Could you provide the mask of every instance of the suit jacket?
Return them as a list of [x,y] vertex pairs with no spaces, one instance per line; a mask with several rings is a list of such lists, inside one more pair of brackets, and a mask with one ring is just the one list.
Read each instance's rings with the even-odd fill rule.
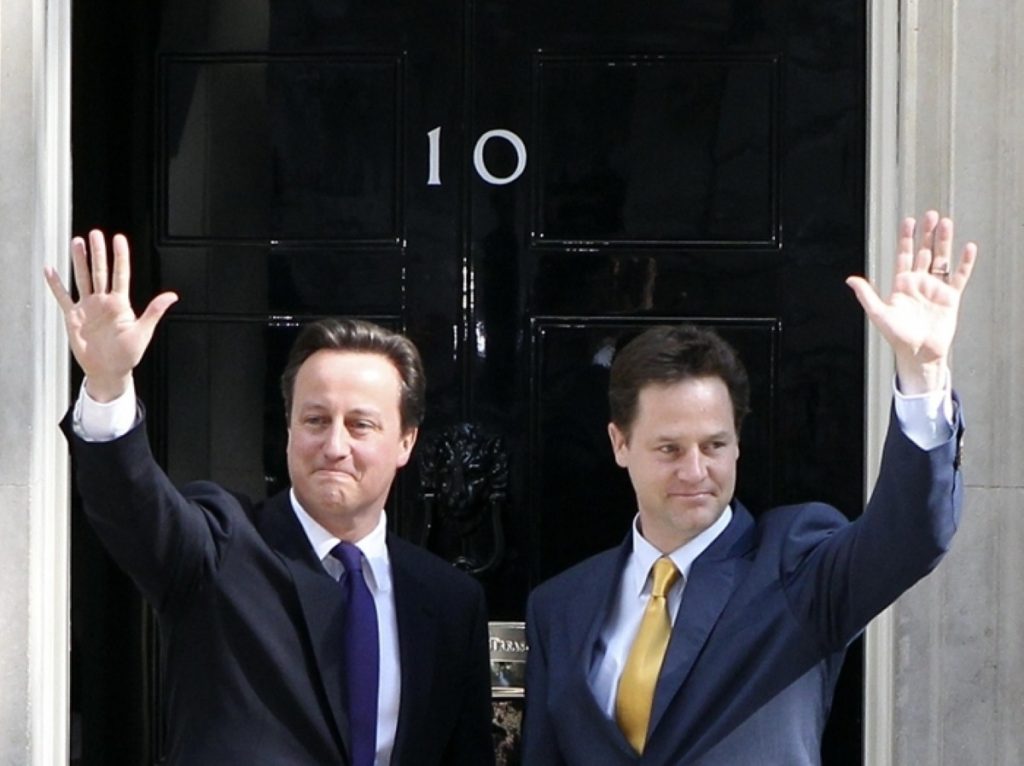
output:
[[730,526],[693,562],[655,691],[648,741],[643,756],[638,756],[595,700],[587,681],[596,644],[614,598],[632,542],[593,557],[540,586],[531,595],[526,614],[529,642],[524,758],[527,766],[653,764],[728,766],[739,764],[790,766],[820,763],[821,737],[846,648],[872,618],[938,563],[958,525],[962,492],[958,452],[961,425],[958,418],[953,439],[929,451],[920,450],[891,421],[877,485],[863,514],[853,523],[829,505],[811,504],[775,508],[756,520],[736,501]]
[[[85,511],[110,554],[132,578],[158,615],[163,651],[164,702],[167,722],[167,763],[194,766],[236,764],[349,764],[349,724],[342,693],[341,590],[316,557],[284,491],[263,503],[254,503],[207,481],[176,490],[151,455],[143,423],[113,442],[88,443],[74,436],[67,416],[61,426],[70,441]],[[434,764],[473,766],[493,763],[486,611],[482,590],[476,582],[427,552],[389,534],[387,542],[392,570],[401,663],[401,700],[392,762],[395,766]]]

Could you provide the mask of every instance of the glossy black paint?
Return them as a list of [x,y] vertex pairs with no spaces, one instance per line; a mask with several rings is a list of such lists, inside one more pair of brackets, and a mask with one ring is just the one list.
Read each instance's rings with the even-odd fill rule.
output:
[[[606,446],[604,389],[609,350],[646,325],[692,320],[717,327],[740,348],[754,379],[754,411],[743,433],[739,494],[753,510],[809,498],[831,501],[852,517],[863,503],[863,323],[842,279],[864,268],[865,21],[863,4],[848,0],[706,0],[683,3],[481,2],[377,3],[266,0],[245,5],[194,0],[147,5],[105,0],[75,15],[75,225],[123,229],[134,241],[137,304],[161,288],[181,294],[139,375],[159,456],[175,480],[213,478],[256,497],[286,486],[284,421],[276,383],[289,342],[303,319],[328,314],[362,316],[408,332],[424,353],[430,382],[424,438],[465,421],[502,436],[510,452],[504,562],[484,578],[494,619],[520,619],[530,586],[622,538],[634,510],[630,487]],[[129,593],[83,529],[75,546],[74,614],[85,632],[133,636],[131,653],[76,648],[75,692],[83,722],[83,764],[109,763],[109,742],[122,742],[126,763],[142,763],[158,749],[156,651]],[[832,719],[826,763],[861,762],[860,654],[853,652]],[[473,162],[479,137],[496,128],[514,132],[526,149],[526,171],[506,186],[486,183]],[[425,525],[416,466],[403,471],[388,516],[398,533],[420,540]],[[483,168],[500,179],[513,173],[520,158],[510,142],[494,137],[482,149]],[[98,721],[93,706],[106,697],[134,700],[143,712],[129,728]],[[432,130],[438,128],[437,185],[428,184]]]

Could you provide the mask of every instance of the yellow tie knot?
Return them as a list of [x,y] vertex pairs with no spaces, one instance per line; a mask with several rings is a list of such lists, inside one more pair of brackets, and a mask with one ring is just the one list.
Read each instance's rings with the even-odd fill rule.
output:
[[671,559],[665,556],[661,556],[655,563],[653,567],[653,576],[652,597],[664,597],[679,577],[680,573]]

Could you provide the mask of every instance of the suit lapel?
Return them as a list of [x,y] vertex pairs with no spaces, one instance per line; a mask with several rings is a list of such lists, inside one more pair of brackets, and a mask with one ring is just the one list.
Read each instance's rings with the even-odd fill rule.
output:
[[581,669],[584,680],[589,675],[600,634],[606,622],[617,597],[621,578],[628,558],[632,550],[632,538],[629,534],[613,555],[595,562],[596,568],[589,582],[592,586],[582,591],[566,605],[569,617],[568,624],[586,626],[580,649],[580,661],[576,666]]
[[435,596],[411,564],[406,550],[409,544],[389,533],[388,544],[398,631],[401,683],[398,724],[395,739],[394,758],[396,762],[404,763],[406,751],[417,741],[416,730],[418,724],[431,718],[427,709],[431,703],[431,669],[433,665],[433,651],[437,644],[437,618],[433,603]]
[[587,585],[565,604],[567,633],[573,633],[565,639],[575,643],[569,648],[573,655],[567,659],[572,675],[553,706],[564,711],[565,720],[562,729],[573,733],[573,737],[613,743],[622,759],[632,760],[637,757],[613,717],[609,718],[598,703],[590,686],[589,676],[594,660],[594,651],[619,591],[619,582],[632,548],[632,536],[628,535],[618,549],[594,561],[593,569],[587,573]]
[[288,493],[283,491],[267,502],[264,510],[263,529],[265,537],[284,562],[291,575],[319,672],[312,682],[320,684],[320,691],[325,696],[332,715],[342,752],[349,753],[349,724],[342,691],[343,671],[342,640],[343,606],[342,591],[317,558],[291,506]]
[[733,519],[723,533],[693,563],[656,687],[651,716],[650,732],[652,736],[669,706],[687,679],[711,632],[739,582],[738,571],[747,565],[743,555],[750,548],[753,522],[749,514],[739,503],[735,501]]

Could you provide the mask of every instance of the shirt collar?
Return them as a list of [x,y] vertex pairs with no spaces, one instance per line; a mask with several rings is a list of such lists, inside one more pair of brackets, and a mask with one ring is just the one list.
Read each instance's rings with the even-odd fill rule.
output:
[[[378,523],[370,533],[354,543],[363,554],[369,567],[369,574],[373,581],[371,587],[382,593],[390,591],[391,583],[389,559],[386,538],[387,521],[386,512],[382,510]],[[290,492],[291,506],[307,537],[317,557],[321,562],[325,562],[333,549],[341,540],[333,535],[310,516],[300,504],[292,488]]]
[[719,517],[714,523],[683,545],[668,554],[664,554],[644,538],[639,528],[639,513],[634,519],[632,527],[632,538],[633,548],[623,577],[629,578],[630,592],[640,597],[650,579],[649,574],[656,560],[663,555],[668,555],[684,579],[688,578],[692,564],[700,554],[704,552],[726,528],[732,519],[731,506],[727,506]]

